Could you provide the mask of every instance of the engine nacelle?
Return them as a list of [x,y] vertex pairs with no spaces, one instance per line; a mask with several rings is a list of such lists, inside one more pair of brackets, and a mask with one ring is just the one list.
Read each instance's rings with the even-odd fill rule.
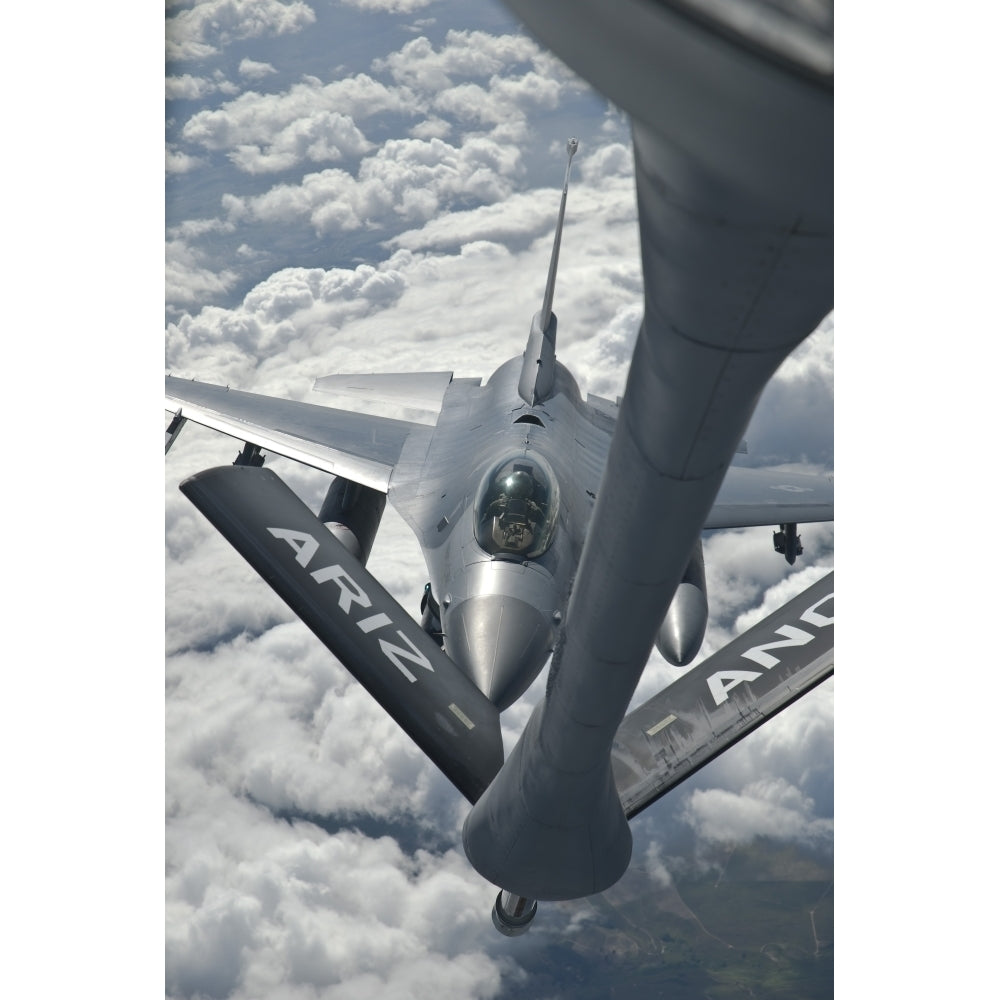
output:
[[706,631],[708,615],[703,549],[699,539],[680,583],[657,633],[655,642],[657,648],[667,661],[676,666],[685,666],[693,660],[700,648]]
[[334,477],[320,511],[319,518],[331,532],[364,566],[367,562],[386,504],[386,494],[374,489],[341,477]]

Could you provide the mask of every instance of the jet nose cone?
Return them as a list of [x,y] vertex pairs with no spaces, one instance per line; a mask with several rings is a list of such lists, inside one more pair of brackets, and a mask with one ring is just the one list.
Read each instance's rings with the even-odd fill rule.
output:
[[677,590],[656,637],[657,648],[668,661],[677,666],[685,666],[693,660],[701,646],[707,626],[707,600],[703,591],[691,583],[681,582]]
[[518,599],[502,595],[474,596],[453,606],[448,610],[444,624],[446,652],[500,710],[506,709],[520,697],[539,673],[552,647],[553,631],[550,621],[539,610]]

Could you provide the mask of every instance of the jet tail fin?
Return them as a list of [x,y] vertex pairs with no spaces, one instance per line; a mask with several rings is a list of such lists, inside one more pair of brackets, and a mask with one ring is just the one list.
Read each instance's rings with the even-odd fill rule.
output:
[[567,198],[572,159],[578,149],[578,139],[570,138],[567,142],[568,159],[555,235],[542,307],[533,317],[518,387],[519,394],[529,405],[534,406],[548,398],[554,383],[557,320],[552,311],[555,284]]
[[498,711],[425,632],[274,472],[262,467],[226,466],[204,471],[182,482],[180,489],[371,694],[471,803],[479,798],[504,762]]

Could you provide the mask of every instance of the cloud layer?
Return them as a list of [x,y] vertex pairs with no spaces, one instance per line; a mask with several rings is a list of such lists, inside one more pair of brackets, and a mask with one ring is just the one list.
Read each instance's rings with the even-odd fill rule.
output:
[[[521,350],[543,291],[564,165],[565,135],[579,134],[555,300],[562,360],[587,391],[614,399],[622,390],[643,304],[628,124],[494,9],[435,4],[418,37],[410,37],[420,0],[358,0],[355,11],[295,3],[206,1],[168,11],[171,115],[168,155],[176,207],[168,211],[166,364],[176,374],[302,399],[316,376],[336,372],[443,370],[482,378]],[[240,443],[188,425],[166,461],[167,992],[171,997],[493,997],[525,990],[523,969],[488,920],[495,891],[470,868],[459,846],[465,805],[439,773],[175,488],[197,470],[232,461]],[[635,824],[637,853],[661,885],[669,884],[675,842],[694,838],[695,849],[765,835],[829,850],[832,834],[832,688],[827,684],[758,731]],[[833,526],[802,526],[806,554],[792,571],[770,548],[769,528],[715,533],[705,543],[711,617],[704,656],[832,567]],[[832,323],[789,358],[767,391],[748,434],[751,460],[831,469]],[[388,509],[369,567],[414,615],[426,576],[420,551],[401,518]],[[326,490],[326,477],[287,461],[267,461],[315,509]],[[505,740],[512,743],[544,688],[544,675],[504,717]],[[654,654],[635,699],[647,698],[678,674]],[[567,934],[585,927],[587,910],[567,915]],[[365,40],[371,54],[358,59],[346,38]]]

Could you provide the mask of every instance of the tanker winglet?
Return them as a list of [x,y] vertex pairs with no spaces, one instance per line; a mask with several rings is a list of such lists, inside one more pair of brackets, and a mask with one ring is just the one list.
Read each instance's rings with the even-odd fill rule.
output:
[[555,348],[557,319],[552,312],[553,299],[572,159],[578,148],[578,139],[570,138],[567,142],[568,159],[555,235],[542,307],[533,317],[518,387],[520,397],[532,407],[547,399],[553,387],[555,370]]

